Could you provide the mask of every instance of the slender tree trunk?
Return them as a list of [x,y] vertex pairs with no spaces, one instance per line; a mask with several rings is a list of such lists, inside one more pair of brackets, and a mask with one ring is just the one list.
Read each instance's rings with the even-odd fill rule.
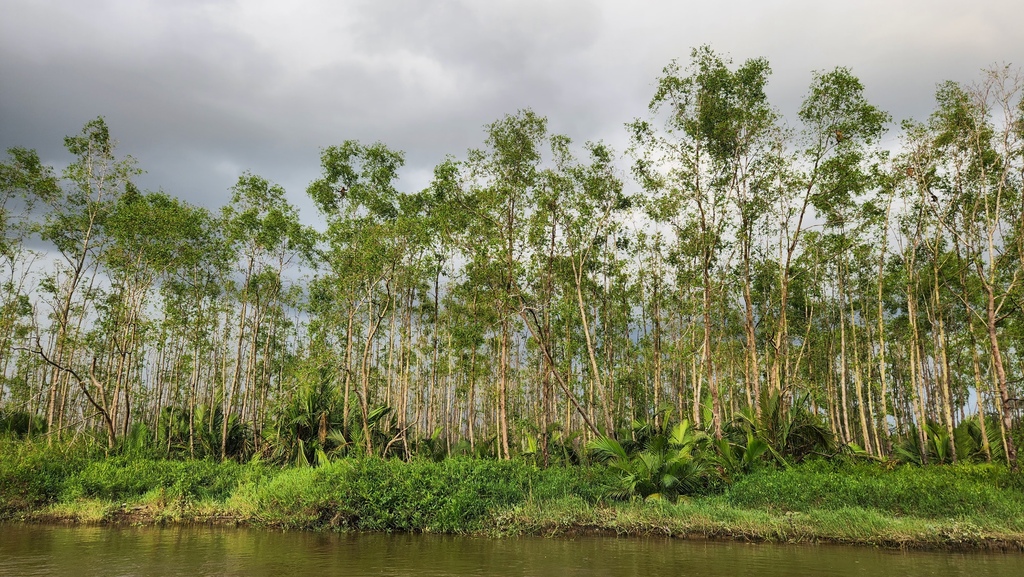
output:
[[249,286],[255,264],[255,259],[250,257],[245,275],[240,308],[236,349],[234,364],[230,385],[225,383],[224,399],[222,414],[221,448],[221,459],[227,459],[227,442],[230,418],[235,396],[241,379],[241,367],[244,338],[244,328],[247,317],[248,294]]
[[986,428],[986,417],[984,407],[984,401],[982,393],[983,384],[983,380],[981,375],[978,348],[973,328],[973,318],[968,329],[971,339],[972,365],[976,395],[977,412],[984,453],[987,462],[991,462],[991,450]]
[[889,224],[892,206],[891,196],[887,204],[886,213],[880,245],[880,253],[878,265],[877,290],[877,326],[879,350],[878,355],[878,360],[880,391],[881,426],[879,431],[885,438],[883,445],[885,451],[889,451],[889,437],[887,429],[888,417],[888,402],[887,397],[888,389],[886,349],[884,304],[883,295],[885,259],[888,245]]
[[[1004,430],[1008,432],[1012,430],[1012,411],[1010,407],[1010,401],[1007,384],[1007,378],[997,331],[997,322],[994,289],[987,283],[985,287],[986,305],[986,327],[992,355],[992,363],[997,381],[999,395],[1001,403],[1002,421]],[[1005,439],[1007,459],[1010,466],[1016,470],[1017,466],[1017,452],[1012,436],[1006,434]]]
[[722,411],[719,387],[715,377],[714,363],[712,358],[711,337],[711,296],[710,261],[706,253],[704,261],[703,278],[704,282],[703,293],[703,314],[704,326],[703,349],[703,360],[705,364],[705,372],[709,389],[712,397],[712,418],[713,432],[717,440],[722,438]]
[[354,343],[353,327],[354,323],[354,318],[360,306],[355,301],[349,311],[346,332],[346,342],[343,371],[344,375],[344,381],[342,423],[344,437],[348,440],[350,437],[349,414],[350,416],[350,399],[352,379],[352,354]]
[[853,307],[852,298],[850,301],[850,309],[852,350],[854,369],[854,379],[858,405],[858,412],[861,428],[861,432],[865,450],[870,454],[874,454],[869,433],[867,422],[865,396],[863,390],[863,382],[861,368],[859,360],[859,352],[855,318]]
[[508,439],[507,414],[507,386],[509,363],[509,357],[510,323],[503,319],[501,327],[499,382],[497,405],[498,413],[497,418],[499,431],[501,455],[506,460],[511,458]]
[[846,325],[844,309],[845,307],[845,286],[842,271],[839,274],[839,313],[840,335],[840,345],[839,388],[841,396],[841,412],[843,436],[843,441],[847,444],[852,441],[852,434],[849,423],[847,393],[847,368]]

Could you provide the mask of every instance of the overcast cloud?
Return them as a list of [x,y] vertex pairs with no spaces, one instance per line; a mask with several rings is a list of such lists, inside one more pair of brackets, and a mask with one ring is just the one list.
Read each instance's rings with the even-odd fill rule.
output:
[[379,140],[408,154],[401,188],[412,191],[427,185],[433,166],[449,153],[460,157],[484,140],[483,125],[526,106],[549,118],[549,127],[578,141],[602,139],[624,150],[624,123],[644,113],[659,71],[674,57],[686,61],[691,48],[705,43],[737,62],[764,55],[773,67],[770,95],[784,113],[793,116],[814,71],[847,65],[863,80],[871,100],[900,119],[928,115],[936,83],[948,79],[969,82],[978,78],[980,69],[996,63],[1024,64],[1024,3],[1019,0],[809,1],[761,0],[718,2],[539,0],[278,1],[0,0],[0,147],[35,147],[49,163],[67,163],[61,140],[98,115],[105,116],[122,154],[133,154],[147,173],[139,183],[216,209],[229,199],[229,189],[244,169],[283,184],[308,223],[316,218],[303,190],[318,174],[318,149],[348,139]]

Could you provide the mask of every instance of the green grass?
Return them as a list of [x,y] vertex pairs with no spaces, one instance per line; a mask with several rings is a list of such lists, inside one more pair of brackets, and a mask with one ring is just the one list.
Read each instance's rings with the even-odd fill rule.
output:
[[322,467],[285,470],[271,478],[241,485],[233,504],[246,515],[263,524],[295,528],[350,527],[362,530],[391,531],[465,532],[479,530],[494,513],[531,499],[546,500],[572,495],[594,504],[599,497],[603,470],[583,468],[571,469],[554,468],[543,470],[521,461],[498,461],[455,458],[439,462],[371,459],[342,460]]
[[135,498],[161,488],[169,498],[202,499],[226,499],[235,489],[244,472],[250,475],[259,473],[258,468],[251,465],[243,466],[231,461],[220,463],[203,460],[181,461],[159,460],[126,456],[120,456],[89,462],[84,468],[66,477],[60,499],[65,502],[83,498],[91,498],[113,501]]
[[42,505],[54,502],[64,489],[68,478],[86,466],[93,456],[81,450],[58,448],[49,448],[44,445],[10,440],[0,440],[0,518]]
[[774,509],[786,512],[832,511],[852,507],[874,510],[894,516],[909,516],[938,519],[966,517],[1017,520],[1024,530],[1024,494],[1021,475],[1013,473],[1000,465],[949,465],[923,467],[907,465],[897,466],[891,470],[874,464],[835,464],[819,461],[783,470],[762,470],[737,481],[727,492],[728,501],[736,507],[754,509]]
[[831,541],[899,546],[1024,547],[1024,478],[999,465],[907,466],[886,467],[875,464],[812,462],[786,469],[765,468],[742,478],[722,493],[681,498],[676,504],[664,501],[613,501],[604,497],[615,475],[604,467],[539,468],[527,462],[453,458],[438,462],[419,460],[344,459],[318,467],[280,468],[258,463],[165,460],[129,454],[107,458],[93,452],[52,449],[19,441],[0,443],[0,517],[97,523],[114,522],[150,523],[216,521],[292,529],[463,533],[568,535],[591,532],[625,535],[665,535],[781,541]]

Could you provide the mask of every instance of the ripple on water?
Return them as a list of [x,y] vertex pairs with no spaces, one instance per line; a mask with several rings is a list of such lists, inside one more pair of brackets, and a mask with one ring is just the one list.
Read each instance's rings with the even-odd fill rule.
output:
[[197,527],[153,528],[68,527],[8,524],[0,526],[0,576],[223,576],[284,577],[293,575],[332,576],[529,576],[533,577],[622,576],[744,577],[820,576],[979,577],[1018,577],[1024,573],[1024,555],[1013,553],[900,552],[859,547],[770,545],[657,539],[590,537],[571,539],[520,538],[498,539],[428,535],[347,535]]

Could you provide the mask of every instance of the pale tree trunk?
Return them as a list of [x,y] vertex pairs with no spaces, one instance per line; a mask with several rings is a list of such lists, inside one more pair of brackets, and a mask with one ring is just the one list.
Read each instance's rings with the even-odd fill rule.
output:
[[888,244],[888,235],[892,204],[891,196],[887,204],[882,236],[878,268],[877,289],[877,324],[879,351],[878,356],[878,362],[881,398],[880,397],[881,421],[880,433],[885,437],[884,450],[889,451],[889,436],[887,431],[888,413],[888,401],[887,397],[888,389],[886,347],[883,295],[884,271],[885,260]]
[[909,283],[907,287],[908,316],[911,327],[911,331],[909,347],[910,355],[911,382],[915,406],[918,413],[918,434],[921,451],[922,464],[927,464],[927,419],[923,399],[923,379],[921,374],[921,362],[919,356],[919,339],[916,308],[912,288]]
[[704,276],[704,314],[703,358],[705,365],[705,372],[708,384],[712,397],[712,417],[713,431],[717,440],[722,438],[722,410],[718,384],[716,380],[711,345],[711,317],[710,313],[711,301],[711,291],[708,265],[705,265]]
[[344,375],[343,408],[343,434],[347,441],[350,435],[349,421],[350,409],[350,399],[352,380],[352,355],[354,343],[354,337],[353,333],[354,323],[354,319],[359,307],[359,303],[354,303],[349,311],[346,332],[346,342],[343,371]]
[[[610,417],[612,408],[606,394],[601,389],[602,376],[596,358],[596,352],[591,333],[590,325],[582,291],[582,279],[585,260],[581,258],[579,264],[572,258],[572,267],[574,275],[575,294],[582,325],[589,365],[590,381],[591,409],[595,402],[595,395],[601,401],[606,417]],[[606,434],[613,434],[610,419],[606,424]]]
[[846,325],[844,309],[845,307],[845,295],[843,289],[843,282],[841,272],[840,275],[839,306],[840,340],[840,353],[839,380],[838,384],[840,392],[843,441],[848,444],[852,441],[852,434],[849,422],[847,391],[847,356]]
[[507,414],[507,386],[509,363],[509,351],[510,329],[508,320],[503,320],[501,328],[500,355],[497,417],[502,457],[507,460],[511,458],[508,439]]
[[[991,285],[986,285],[986,310],[987,330],[992,356],[992,362],[995,372],[1002,409],[1002,425],[1006,432],[1012,431],[1012,411],[1010,407],[1010,398],[1008,393],[1007,380],[1002,354],[997,332],[997,320],[994,290]],[[1005,437],[1007,460],[1011,467],[1017,469],[1017,451],[1012,437],[1008,433]]]
[[949,448],[951,452],[951,460],[954,464],[957,461],[954,430],[954,425],[952,413],[952,402],[949,363],[946,349],[947,343],[938,291],[937,270],[935,276],[935,312],[938,330],[935,337],[940,358],[938,360],[942,370],[942,374],[940,383],[943,403],[943,414],[949,441]]
[[969,329],[971,340],[972,365],[976,396],[977,412],[985,457],[987,462],[991,462],[991,450],[986,427],[987,427],[984,408],[984,401],[982,393],[983,382],[980,369],[980,362],[977,343],[974,332],[972,319]]
[[850,311],[851,340],[854,370],[854,374],[855,392],[857,396],[858,407],[858,411],[864,448],[869,454],[873,454],[871,438],[869,433],[867,416],[865,411],[866,407],[859,351],[854,310],[852,298],[849,303]]
[[375,337],[381,323],[387,314],[391,302],[390,298],[386,300],[383,310],[378,314],[374,314],[372,302],[372,286],[367,296],[368,306],[368,319],[369,325],[362,356],[360,368],[361,374],[361,390],[360,401],[364,443],[367,455],[373,455],[372,435],[369,426],[369,359]]

